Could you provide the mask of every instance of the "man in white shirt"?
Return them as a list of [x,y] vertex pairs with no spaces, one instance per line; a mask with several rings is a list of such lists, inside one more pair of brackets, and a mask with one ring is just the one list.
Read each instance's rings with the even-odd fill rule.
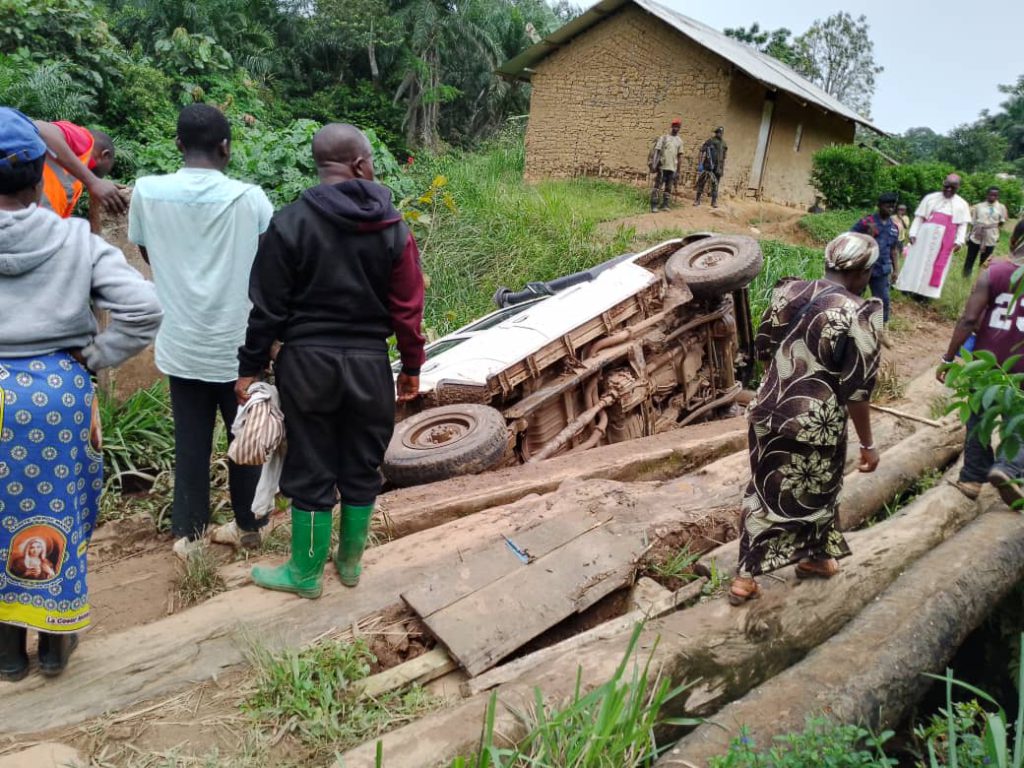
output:
[[[229,428],[238,409],[233,387],[237,374],[237,349],[243,344],[250,305],[248,294],[249,277],[259,240],[268,227],[274,209],[261,188],[226,177],[223,172],[230,159],[231,126],[220,111],[203,103],[184,107],[178,119],[177,144],[183,155],[183,168],[172,174],[137,179],[129,212],[129,236],[152,267],[157,293],[164,308],[164,321],[156,340],[156,365],[168,377],[175,425],[175,477],[172,522],[176,554],[185,560],[205,531],[210,518],[210,462],[217,411]],[[250,511],[261,468],[229,464],[230,497],[235,519],[213,540],[250,548],[259,547],[261,524]]]
[[952,259],[952,254],[960,249],[966,241],[967,227],[970,220],[970,208],[964,199],[957,194],[961,181],[959,175],[951,174],[944,181],[942,191],[929,194],[923,198],[915,212],[915,217],[909,232],[910,248],[896,284],[898,290],[926,299],[934,299],[940,296]]
[[964,277],[970,278],[976,258],[980,268],[984,268],[998,243],[1001,227],[1008,219],[1008,210],[999,200],[1000,188],[992,185],[986,192],[986,200],[978,203],[971,208],[971,233],[967,243],[967,250],[963,270]]

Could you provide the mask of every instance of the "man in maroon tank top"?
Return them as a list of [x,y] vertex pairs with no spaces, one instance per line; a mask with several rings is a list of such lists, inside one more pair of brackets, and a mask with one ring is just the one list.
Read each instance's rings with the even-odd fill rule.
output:
[[[1014,355],[1024,355],[1024,297],[1015,300],[1016,286],[1011,277],[1024,263],[1024,219],[1016,227],[1011,238],[1011,253],[1008,260],[993,261],[989,267],[981,272],[952,335],[951,341],[937,374],[940,381],[944,381],[946,368],[972,333],[976,334],[975,350],[989,350],[1001,362]],[[981,418],[973,413],[968,421],[963,465],[957,486],[970,498],[976,498],[984,482],[991,482],[999,491],[1003,499],[1010,505],[1024,497],[1024,449],[1012,460],[1002,459],[996,463],[991,445],[983,443],[976,434],[976,427]],[[1024,356],[1014,367],[1014,373],[1024,373]]]

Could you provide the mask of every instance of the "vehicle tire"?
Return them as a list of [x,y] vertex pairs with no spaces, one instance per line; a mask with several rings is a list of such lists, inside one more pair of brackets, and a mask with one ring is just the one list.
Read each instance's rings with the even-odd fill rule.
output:
[[714,236],[683,246],[670,257],[664,269],[669,282],[686,284],[695,298],[713,298],[746,286],[760,273],[763,263],[763,257],[758,242],[753,238],[742,236]]
[[502,413],[491,407],[477,404],[457,404],[428,409],[398,423],[384,458],[382,469],[387,480],[395,486],[404,487],[437,481],[457,476],[480,473],[496,466],[504,457],[509,445],[509,431]]

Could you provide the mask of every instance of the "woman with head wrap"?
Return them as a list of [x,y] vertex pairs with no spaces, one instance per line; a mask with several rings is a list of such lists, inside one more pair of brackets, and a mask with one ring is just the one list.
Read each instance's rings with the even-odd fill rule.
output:
[[882,326],[882,303],[877,299],[860,299],[879,254],[876,240],[861,233],[844,233],[825,248],[825,279],[810,281],[785,278],[776,285],[771,304],[762,321],[755,343],[758,357],[766,366],[765,378],[749,410],[749,445],[752,476],[743,501],[738,572],[730,587],[730,601],[736,606],[760,594],[754,576],[796,563],[798,577],[830,577],[839,571],[836,560],[850,552],[835,523],[846,458],[847,414],[852,418],[860,444],[860,471],[873,472],[880,460],[872,440],[869,403],[879,364],[879,337]]

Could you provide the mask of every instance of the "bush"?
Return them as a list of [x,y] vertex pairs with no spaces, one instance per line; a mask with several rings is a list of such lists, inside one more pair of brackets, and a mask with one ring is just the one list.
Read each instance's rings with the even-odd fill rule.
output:
[[745,731],[731,743],[729,751],[725,756],[713,757],[709,762],[710,768],[837,768],[888,768],[899,764],[896,760],[885,756],[881,746],[894,734],[885,732],[877,736],[858,726],[836,724],[826,718],[808,719],[804,732],[776,737],[774,746],[760,752]]
[[850,208],[869,205],[876,201],[878,195],[882,158],[875,152],[850,145],[827,147],[815,153],[812,160],[812,181],[830,208]]
[[935,162],[921,162],[895,166],[887,165],[881,168],[879,184],[880,192],[896,192],[900,201],[908,206],[908,212],[912,215],[920,201],[925,195],[940,189],[946,176],[954,170],[952,166]]
[[[940,190],[945,177],[956,170],[952,165],[936,162],[922,162],[893,166],[884,164],[876,152],[853,146],[833,146],[821,150],[813,156],[812,181],[832,209],[842,209],[874,206],[879,194],[885,192],[896,192],[901,203],[906,203],[911,214],[925,195]],[[970,174],[961,173],[962,183],[960,194],[970,205],[982,201],[989,186],[998,186],[1001,190],[1001,198],[1011,215],[1016,217],[1024,204],[1024,193],[1020,181],[1013,179],[998,179],[993,173],[981,172]]]
[[[232,158],[227,171],[232,176],[261,186],[275,206],[279,208],[296,200],[303,190],[318,183],[311,147],[313,136],[322,125],[312,120],[297,120],[277,129],[260,124],[247,125],[245,117],[235,116],[232,120]],[[119,155],[124,154],[123,164],[119,161],[118,176],[127,179],[149,174],[163,174],[175,172],[181,165],[181,157],[174,144],[175,131],[174,122],[149,128],[136,140],[128,140],[119,146]],[[392,189],[396,203],[413,190],[413,184],[385,145],[370,128],[366,133],[374,149],[374,160],[378,181]]]

